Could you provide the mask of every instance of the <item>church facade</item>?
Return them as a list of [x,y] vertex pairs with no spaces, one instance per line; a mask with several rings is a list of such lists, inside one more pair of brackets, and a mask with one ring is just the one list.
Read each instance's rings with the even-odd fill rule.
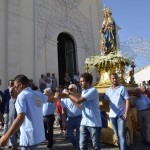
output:
[[1,0],[0,3],[0,72],[0,78],[2,81],[2,86],[6,86],[8,80],[13,79],[16,75],[20,74],[24,74],[33,80],[38,86],[38,82],[40,75],[49,72],[55,74],[60,84],[63,79],[64,72],[68,72],[71,77],[77,70],[81,73],[85,72],[85,59],[90,56],[99,54],[100,44],[100,35],[99,31],[102,20],[102,0]]

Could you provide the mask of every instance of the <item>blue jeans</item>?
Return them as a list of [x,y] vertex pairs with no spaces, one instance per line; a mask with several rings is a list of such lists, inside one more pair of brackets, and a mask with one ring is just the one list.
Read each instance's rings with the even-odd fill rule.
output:
[[22,146],[21,150],[38,150],[38,144],[30,146]]
[[93,147],[94,150],[99,150],[101,149],[100,145],[101,131],[101,127],[95,127],[83,126],[84,125],[80,126],[80,150],[88,150],[88,140],[90,135],[92,141]]
[[43,94],[45,87],[46,89],[45,85],[40,85],[40,90]]
[[126,126],[126,119],[125,121],[124,116],[119,116],[121,117],[116,117],[114,118],[110,117],[110,120],[112,124],[114,131],[114,132],[116,136],[117,142],[119,146],[119,149],[122,150],[126,150],[126,140],[125,136]]
[[[79,132],[80,124],[82,117],[82,115],[75,117],[68,117],[67,120],[67,137],[68,139],[73,145],[76,149],[76,150],[80,150],[79,145]],[[76,139],[74,136],[74,128],[76,131]]]

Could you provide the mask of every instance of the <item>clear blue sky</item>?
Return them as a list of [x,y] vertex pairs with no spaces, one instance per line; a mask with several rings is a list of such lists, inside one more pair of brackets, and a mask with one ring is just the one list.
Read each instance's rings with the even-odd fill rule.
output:
[[112,15],[116,23],[122,28],[120,32],[120,38],[121,42],[122,42],[126,41],[129,37],[134,36],[139,36],[144,38],[150,41],[150,0],[102,0],[104,6],[108,7],[112,9]]
[[[128,41],[128,39],[134,36],[139,37],[141,37],[149,42],[150,45],[150,0],[102,0],[103,6],[103,7],[107,7],[111,8],[112,12],[112,15],[116,23],[121,27],[120,34],[120,42],[124,42]],[[137,66],[136,68],[137,70],[146,66],[150,64],[150,57],[145,59],[141,58],[140,53],[139,55],[135,61]],[[150,51],[150,46],[148,50],[149,51]],[[148,53],[148,54],[149,55],[150,53]]]

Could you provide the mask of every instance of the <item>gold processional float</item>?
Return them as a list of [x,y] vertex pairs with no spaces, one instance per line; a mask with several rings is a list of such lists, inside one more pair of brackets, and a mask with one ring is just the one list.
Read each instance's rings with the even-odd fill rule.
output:
[[[108,8],[104,8],[103,12],[104,16],[104,21],[103,19],[102,27],[100,31],[101,39],[100,44],[101,42],[101,55],[97,56],[91,56],[85,60],[86,70],[86,72],[91,72],[91,68],[95,68],[99,76],[99,80],[95,86],[97,89],[99,93],[105,93],[107,88],[111,87],[110,78],[110,74],[113,73],[117,73],[119,78],[119,84],[120,84],[126,87],[129,93],[130,97],[130,102],[132,103],[133,96],[132,95],[133,91],[137,85],[135,82],[134,77],[134,70],[135,66],[134,61],[122,55],[121,51],[119,50],[117,44],[120,42],[117,42],[116,28],[117,26],[113,18],[112,17],[112,13],[110,9]],[[106,104],[100,101],[100,103],[101,111],[105,111],[107,115],[107,128],[102,128],[102,135],[101,140],[106,143],[113,144],[117,145],[117,144],[111,124],[110,125],[108,114],[109,116],[109,105],[107,102]],[[130,110],[129,116],[127,122],[127,130],[128,132],[126,136],[127,138],[127,145],[129,145],[133,142],[133,138],[134,136],[137,132],[137,120],[135,107]],[[125,74],[129,79],[130,77],[128,84],[125,78]],[[130,66],[130,70],[127,76],[126,71]]]

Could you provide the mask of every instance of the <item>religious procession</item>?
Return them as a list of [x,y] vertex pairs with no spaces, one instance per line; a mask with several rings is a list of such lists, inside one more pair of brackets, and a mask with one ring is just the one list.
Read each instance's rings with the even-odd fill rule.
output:
[[[117,24],[112,15],[112,10],[107,7],[102,8],[102,0],[96,0],[96,3],[84,0],[33,0],[33,2],[16,0],[12,0],[5,3],[0,0],[0,5],[6,8],[5,12],[0,6],[3,17],[2,19],[6,19],[7,25],[0,27],[6,35],[7,42],[1,45],[8,51],[0,51],[3,61],[0,65],[1,70],[0,77],[0,150],[10,150],[61,150],[65,149],[72,150],[142,150],[150,150],[150,79],[143,79],[141,83],[136,83],[135,74],[136,67],[135,60],[123,55],[120,49],[119,36],[118,32],[120,28]],[[28,12],[23,6],[29,7]],[[101,9],[100,15],[96,14]],[[100,53],[95,53],[97,48]],[[98,34],[94,32],[98,29]]]

